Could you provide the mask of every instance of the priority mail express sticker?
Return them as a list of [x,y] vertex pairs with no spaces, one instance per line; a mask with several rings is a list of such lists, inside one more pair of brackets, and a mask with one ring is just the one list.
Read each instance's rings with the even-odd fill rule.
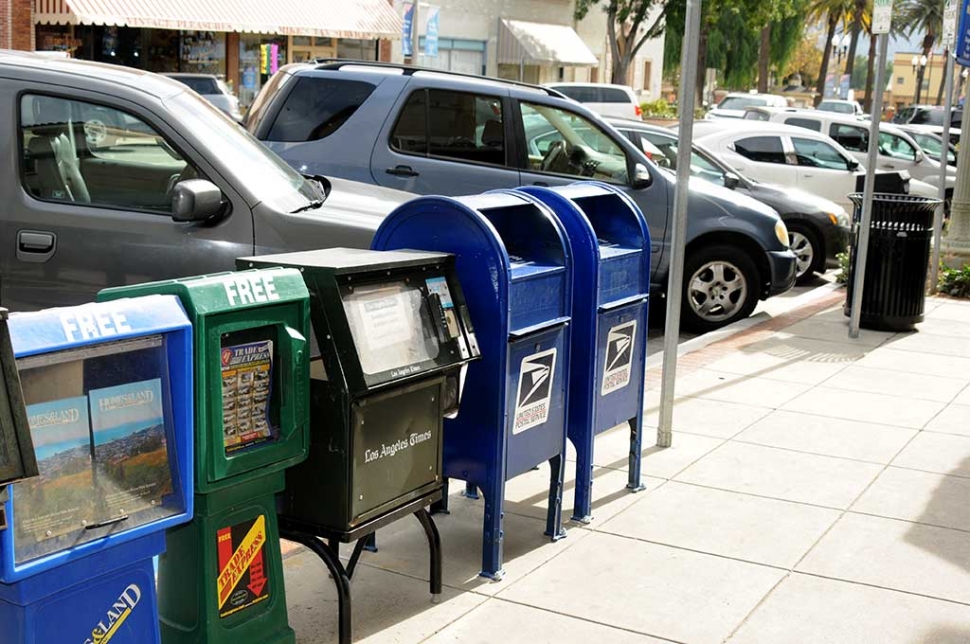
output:
[[546,422],[549,414],[549,406],[553,389],[557,349],[553,349],[526,356],[521,362],[512,433],[516,434]]
[[267,572],[265,568],[264,549],[267,540],[265,515],[260,515],[254,519],[221,529],[217,532],[218,572],[217,584],[219,616],[223,618],[269,599],[270,595]]
[[636,320],[611,327],[608,332],[601,392],[604,396],[612,392],[623,388],[630,383],[636,328]]

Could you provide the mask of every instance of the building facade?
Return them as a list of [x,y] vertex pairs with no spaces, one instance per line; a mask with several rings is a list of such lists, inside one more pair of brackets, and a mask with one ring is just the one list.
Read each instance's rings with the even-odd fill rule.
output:
[[[897,109],[916,103],[916,89],[918,74],[918,68],[914,68],[913,62],[914,58],[918,59],[922,56],[922,52],[897,52],[894,56],[891,83],[891,94],[890,103]],[[940,53],[928,57],[924,73],[919,103],[925,105],[937,104],[937,97],[945,72],[945,59]],[[960,72],[960,67],[956,66],[956,73]]]
[[[418,55],[418,64],[425,66],[536,83],[565,81],[613,82],[629,85],[639,92],[642,100],[660,98],[663,67],[663,37],[648,41],[640,50],[630,67],[628,79],[609,79],[612,66],[607,33],[606,16],[601,5],[594,6],[582,21],[574,20],[575,0],[431,0],[426,9],[423,3],[419,11],[420,50],[424,51],[425,22],[420,13],[437,7],[439,40],[437,56]],[[393,60],[403,61],[401,43],[393,43]],[[398,13],[403,14],[403,0],[395,0]],[[646,21],[649,25],[656,16],[652,15]]]

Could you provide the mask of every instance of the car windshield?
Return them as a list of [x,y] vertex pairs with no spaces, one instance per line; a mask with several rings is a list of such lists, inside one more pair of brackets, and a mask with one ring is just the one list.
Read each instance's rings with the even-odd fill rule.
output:
[[[942,140],[931,135],[919,133],[911,133],[911,135],[917,143],[929,156],[938,160],[941,158],[943,147]],[[955,164],[956,160],[956,156],[951,149],[947,149],[947,160],[948,164]]]
[[290,212],[303,209],[322,202],[324,195],[315,183],[308,181],[248,133],[206,102],[191,93],[183,92],[165,101],[166,105],[172,112],[184,130],[193,133],[197,141],[204,141],[208,148],[208,156],[228,162],[238,183],[244,186],[261,202],[266,202],[277,211]]
[[722,100],[717,109],[742,110],[747,107],[754,107],[767,106],[768,102],[765,98],[746,97],[728,97]]

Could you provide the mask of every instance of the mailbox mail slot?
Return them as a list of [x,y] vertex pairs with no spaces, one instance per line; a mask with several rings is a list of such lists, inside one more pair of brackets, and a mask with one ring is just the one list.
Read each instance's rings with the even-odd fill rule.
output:
[[561,497],[565,449],[566,377],[570,358],[569,331],[572,290],[572,263],[570,247],[562,226],[546,206],[524,194],[494,193],[462,198],[420,197],[396,209],[385,219],[374,238],[373,247],[380,250],[415,249],[455,253],[457,273],[471,303],[471,317],[483,359],[469,367],[461,414],[445,421],[444,460],[445,476],[465,480],[470,490],[482,489],[485,499],[482,575],[493,579],[502,577],[503,514],[505,482],[547,460],[552,465],[546,532],[555,539],[561,537]]
[[11,485],[6,505],[9,527],[0,531],[0,620],[10,641],[39,644],[97,639],[112,629],[112,643],[147,644],[160,641],[152,557],[165,551],[165,530],[188,521],[193,513],[191,326],[175,297],[155,296],[14,315],[9,319],[10,335],[20,375],[28,425],[36,452],[39,476]]
[[570,238],[574,252],[575,285],[572,314],[573,322],[571,371],[569,377],[569,411],[568,436],[577,451],[577,473],[573,519],[587,523],[591,518],[593,455],[593,440],[595,435],[626,421],[630,427],[629,476],[627,487],[635,491],[641,490],[641,451],[649,289],[650,239],[647,225],[638,207],[621,191],[609,185],[586,182],[555,188],[528,187],[519,189],[549,206],[562,223]]
[[159,560],[159,607],[165,644],[205,642],[215,644],[295,642],[295,635],[288,625],[276,510],[276,495],[284,489],[285,469],[305,459],[308,441],[308,359],[309,311],[308,294],[299,271],[275,269],[216,274],[105,290],[98,297],[106,301],[150,292],[177,295],[192,321],[195,340],[194,370],[195,374],[196,517],[193,522],[167,534],[168,553]]

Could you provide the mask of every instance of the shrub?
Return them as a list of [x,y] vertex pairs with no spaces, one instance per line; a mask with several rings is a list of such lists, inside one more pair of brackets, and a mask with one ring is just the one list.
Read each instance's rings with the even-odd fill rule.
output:
[[656,100],[642,103],[641,108],[643,118],[675,118],[678,116],[676,108],[661,98]]
[[849,251],[845,250],[837,254],[836,257],[838,261],[839,269],[839,273],[836,274],[836,282],[842,284],[846,284],[848,280],[850,268],[849,267]]
[[945,265],[941,266],[941,270],[939,275],[938,292],[955,297],[966,298],[970,298],[970,263],[960,268],[950,268]]

